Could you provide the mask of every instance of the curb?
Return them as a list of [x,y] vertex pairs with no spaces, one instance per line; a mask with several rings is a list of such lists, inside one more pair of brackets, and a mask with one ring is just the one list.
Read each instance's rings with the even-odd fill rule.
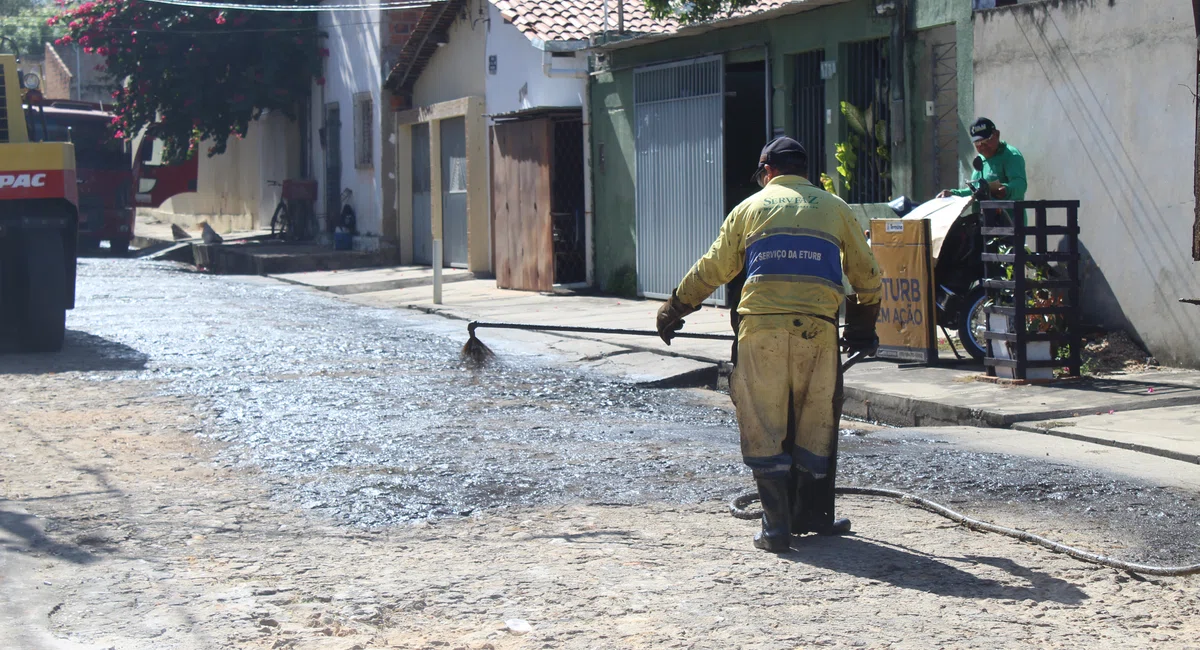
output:
[[898,427],[942,426],[970,426],[990,428],[1009,428],[1015,421],[1033,419],[1024,414],[1020,416],[1007,416],[976,409],[947,405],[924,400],[875,392],[856,387],[846,382],[844,390],[843,414],[858,419]]
[[[855,387],[848,382],[844,389],[846,399],[843,409],[843,413],[859,419],[900,427],[943,426],[970,426],[1005,429],[1013,428],[1019,423],[1038,422],[1059,419],[1068,419],[1079,416],[1079,409],[1058,409],[1005,414],[967,407],[939,403],[926,400],[875,392]],[[1197,404],[1197,398],[1188,396],[1164,398],[1152,402],[1138,401],[1113,402],[1107,408],[1127,412],[1179,406],[1189,406]]]
[[1200,455],[1183,453],[1139,444],[1074,433],[1064,429],[1049,427],[1040,427],[1034,422],[1022,422],[1014,424],[1011,428],[1018,431],[1047,435],[1148,454],[1170,459],[1196,464],[1200,464]]

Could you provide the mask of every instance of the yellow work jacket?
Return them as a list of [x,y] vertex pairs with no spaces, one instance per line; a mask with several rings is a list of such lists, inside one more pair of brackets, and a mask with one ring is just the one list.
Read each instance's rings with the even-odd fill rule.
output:
[[727,217],[708,253],[696,262],[677,288],[677,297],[688,305],[698,305],[718,287],[732,281],[744,267],[747,275],[737,310],[742,315],[788,314],[799,313],[835,318],[845,294],[843,277],[847,278],[861,304],[872,304],[880,302],[881,272],[853,213],[845,202],[799,176],[786,175],[773,178],[764,188],[735,207]]

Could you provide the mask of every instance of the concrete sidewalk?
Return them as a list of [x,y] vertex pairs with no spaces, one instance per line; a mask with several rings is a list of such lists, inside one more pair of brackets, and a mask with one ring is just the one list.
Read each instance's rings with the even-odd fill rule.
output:
[[[427,285],[432,286],[432,271],[429,267],[415,266],[402,266],[400,267],[352,269],[327,271],[276,274],[267,276],[281,281],[309,286],[324,291],[341,295],[385,291]],[[442,279],[443,283],[455,283],[474,279],[474,274],[462,269],[444,269]]]
[[[1138,374],[1062,381],[1048,385],[1015,386],[976,380],[982,375],[982,366],[903,368],[889,361],[874,360],[857,365],[846,374],[846,415],[896,426],[964,425],[1020,429],[1090,441],[1200,463],[1200,371],[1162,369]],[[354,282],[355,292],[346,298],[357,303],[379,307],[404,307],[466,321],[509,322],[652,330],[659,301],[584,295],[545,294],[497,289],[494,280],[463,280],[443,287],[443,305],[434,305],[429,284],[372,291],[368,283]],[[559,334],[479,329],[480,339],[501,338],[511,347],[537,344],[587,366],[647,385],[714,385],[720,364],[729,364],[730,342],[677,339],[669,348],[654,336],[567,333]],[[688,317],[684,331],[729,334],[729,310],[707,307]],[[316,287],[329,285],[329,274],[289,274],[286,281]],[[419,278],[419,269],[392,272]]]

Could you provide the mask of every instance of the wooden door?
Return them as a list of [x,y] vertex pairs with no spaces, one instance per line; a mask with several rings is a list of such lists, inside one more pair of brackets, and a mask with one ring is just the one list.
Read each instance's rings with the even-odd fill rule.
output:
[[553,125],[549,118],[496,124],[493,129],[492,174],[492,204],[494,217],[493,238],[497,284],[499,288],[539,291],[550,291],[554,283],[554,264],[551,207],[551,181],[550,164],[553,148]]

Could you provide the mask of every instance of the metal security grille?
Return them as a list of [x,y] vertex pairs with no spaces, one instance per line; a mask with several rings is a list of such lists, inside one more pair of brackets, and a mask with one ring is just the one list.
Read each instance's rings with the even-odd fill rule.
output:
[[585,282],[586,278],[583,157],[583,135],[581,118],[554,122],[552,178],[552,195],[551,206],[554,259],[554,281],[557,285]]
[[826,105],[825,82],[821,75],[821,64],[824,60],[824,49],[797,55],[795,61],[796,77],[795,100],[795,136],[805,147],[809,155],[809,177],[815,184],[822,173],[826,171],[825,126],[825,115]]
[[[715,56],[634,70],[636,170],[636,225],[638,294],[656,298],[667,298],[696,260],[705,253],[717,235],[724,216],[724,158],[723,133],[724,105],[724,68],[721,56]],[[723,305],[725,289],[718,289],[708,302]]]
[[932,44],[930,51],[934,113],[931,126],[932,136],[932,185],[935,190],[957,186],[959,181],[955,174],[958,156],[958,128],[957,49],[956,42]]
[[341,131],[340,108],[337,102],[325,105],[325,164],[326,168],[325,203],[325,216],[327,227],[335,221],[341,212]]
[[9,142],[10,138],[8,116],[8,106],[6,90],[7,80],[4,66],[0,65],[0,142]]
[[374,124],[372,98],[371,92],[355,93],[353,98],[354,114],[353,126],[354,134],[355,167],[359,169],[372,167],[373,163],[373,154]]
[[846,101],[859,110],[864,118],[865,133],[857,133],[848,126],[848,135],[857,136],[858,145],[855,149],[857,161],[850,185],[849,203],[873,203],[890,201],[891,195],[890,154],[890,121],[888,39],[879,39],[846,45],[847,75]]
[[411,127],[412,142],[411,151],[413,242],[413,259],[416,264],[433,265],[432,244],[432,216],[431,193],[432,189],[430,157],[430,128],[428,123],[419,123]]
[[442,187],[442,228],[444,259],[447,266],[466,269],[468,262],[468,195],[466,189],[466,142],[465,119],[461,117],[440,120]]

